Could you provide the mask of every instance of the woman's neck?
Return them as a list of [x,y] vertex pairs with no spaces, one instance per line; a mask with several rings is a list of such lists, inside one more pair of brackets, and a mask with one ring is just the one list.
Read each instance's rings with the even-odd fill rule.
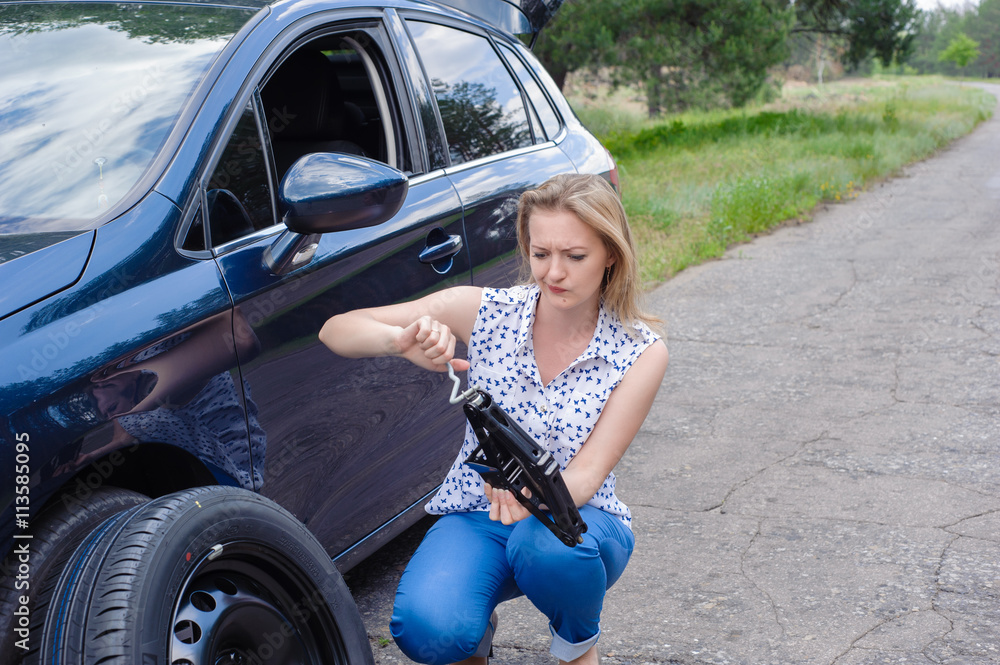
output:
[[599,307],[581,307],[570,310],[563,310],[552,307],[544,301],[540,301],[536,307],[535,320],[535,326],[540,325],[547,330],[560,331],[563,336],[571,338],[583,335],[589,340],[592,336],[597,324],[599,312]]
[[568,310],[560,310],[549,306],[543,299],[537,303],[532,333],[535,358],[543,384],[547,385],[552,379],[566,369],[589,345],[597,326],[599,311],[598,306]]

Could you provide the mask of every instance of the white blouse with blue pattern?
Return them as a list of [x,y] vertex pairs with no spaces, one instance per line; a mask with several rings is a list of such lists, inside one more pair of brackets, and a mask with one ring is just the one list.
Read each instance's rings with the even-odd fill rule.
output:
[[[481,304],[469,346],[469,383],[485,390],[540,445],[548,450],[564,469],[586,441],[611,393],[640,354],[659,337],[646,326],[638,322],[634,327],[625,326],[602,306],[593,338],[583,353],[547,385],[542,385],[535,360],[531,334],[539,292],[537,284],[503,289],[484,289]],[[426,506],[427,513],[435,514],[488,509],[481,476],[463,463],[479,444],[471,427],[467,425],[463,446],[440,489]],[[615,475],[611,473],[588,504],[620,518],[630,528],[631,512],[615,495]]]

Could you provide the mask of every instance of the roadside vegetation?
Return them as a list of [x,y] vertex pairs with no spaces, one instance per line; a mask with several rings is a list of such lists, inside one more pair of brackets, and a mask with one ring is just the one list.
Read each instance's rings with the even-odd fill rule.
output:
[[807,219],[818,203],[836,204],[849,201],[877,182],[898,173],[903,166],[925,158],[991,116],[996,102],[991,95],[970,86],[961,87],[936,77],[886,77],[786,88],[775,101],[752,108],[688,112],[649,119],[640,97],[620,88],[611,95],[592,83],[567,85],[568,97],[582,120],[604,143],[619,162],[625,204],[639,245],[646,284],[652,286],[686,267],[721,255],[727,247],[782,224]]

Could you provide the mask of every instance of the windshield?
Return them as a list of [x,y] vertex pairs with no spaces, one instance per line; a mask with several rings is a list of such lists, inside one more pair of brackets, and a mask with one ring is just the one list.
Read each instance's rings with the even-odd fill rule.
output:
[[223,46],[252,15],[253,10],[194,6],[71,3],[0,5],[0,121],[0,235],[48,234],[92,228],[96,217],[120,200],[142,175],[170,131],[183,104]]

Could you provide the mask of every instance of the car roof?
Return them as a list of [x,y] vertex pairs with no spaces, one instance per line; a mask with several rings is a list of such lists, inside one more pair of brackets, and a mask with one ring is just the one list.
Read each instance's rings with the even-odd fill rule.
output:
[[[422,4],[440,7],[449,12],[456,10],[474,17],[498,30],[511,35],[530,34],[534,38],[554,15],[565,0],[413,0],[413,4]],[[139,5],[184,5],[241,8],[258,10],[270,5],[293,4],[301,0],[101,0],[96,0],[98,4]],[[66,4],[80,2],[94,3],[95,0],[49,0],[39,3],[35,0],[0,0],[0,5],[37,4]],[[348,6],[397,6],[402,3],[390,1],[389,2],[333,0],[330,4]]]

